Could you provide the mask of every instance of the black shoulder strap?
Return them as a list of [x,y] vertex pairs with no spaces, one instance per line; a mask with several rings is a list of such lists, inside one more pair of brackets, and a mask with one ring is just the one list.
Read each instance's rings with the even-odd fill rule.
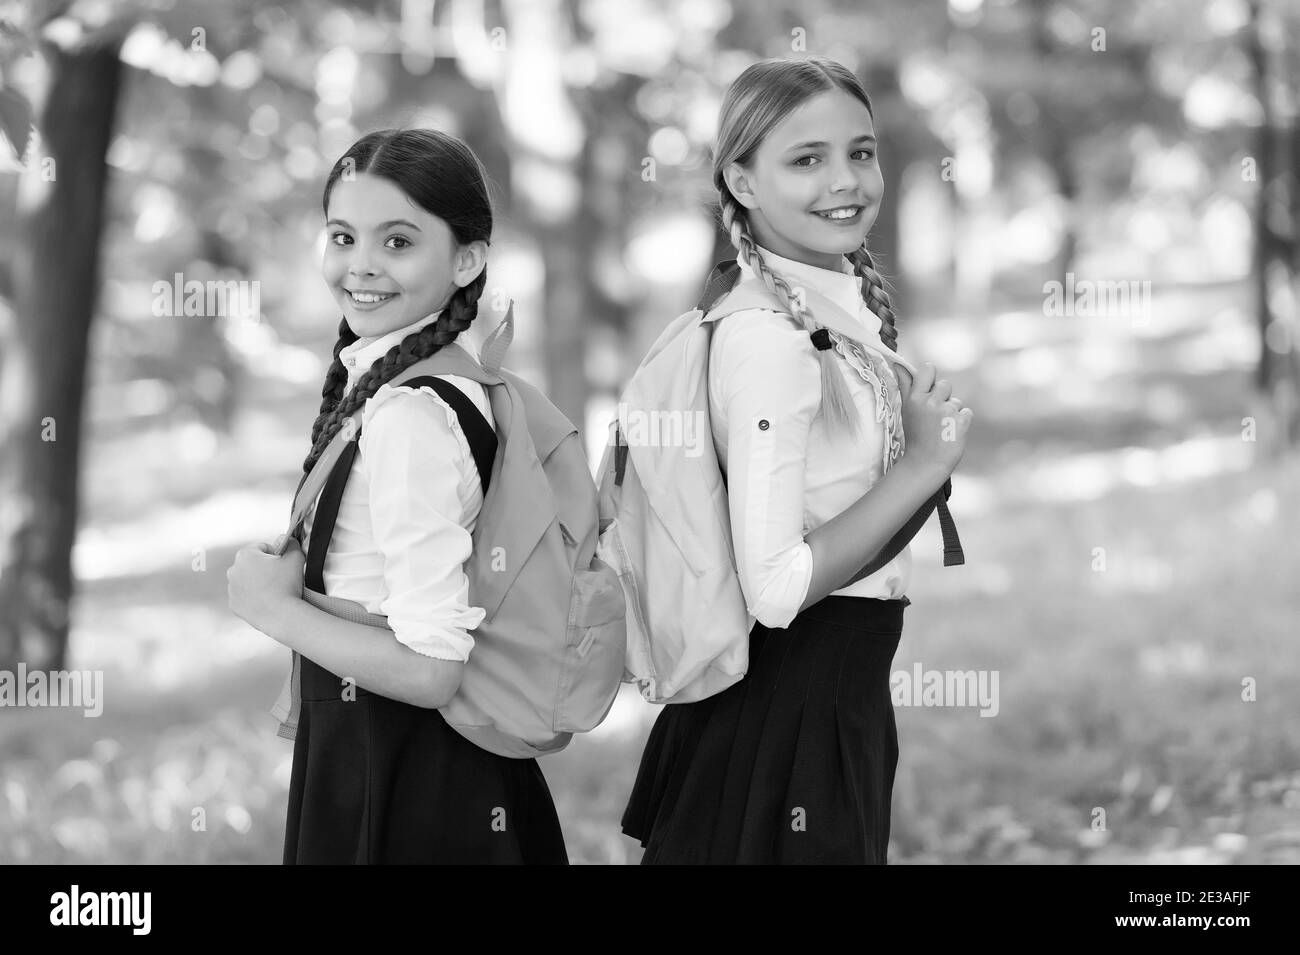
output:
[[951,494],[951,478],[948,478],[940,489],[918,509],[886,544],[881,551],[849,580],[844,583],[845,587],[875,573],[895,558],[916,535],[932,513],[938,508],[944,547],[944,567],[964,563],[964,555],[946,501]]
[[450,382],[435,376],[423,376],[403,381],[401,385],[417,388],[428,385],[455,411],[468,443],[477,468],[485,498],[489,487],[498,444],[495,432],[483,414],[466,394]]
[[343,492],[358,450],[359,430],[353,440],[347,441],[327,479],[316,504],[308,544],[304,584],[309,589],[324,595],[323,570],[327,549],[334,527]]
[[[337,518],[343,492],[358,451],[361,430],[357,428],[354,439],[348,442],[327,479],[316,505],[309,540],[305,571],[305,586],[318,593],[324,593],[323,570],[327,550]],[[459,388],[444,379],[432,376],[421,376],[401,383],[413,387],[430,386],[455,412],[469,444],[486,498],[498,443],[496,435],[483,414]]]
[[736,260],[726,260],[717,264],[710,274],[701,297],[696,306],[699,310],[706,312],[710,309],[723,297],[733,289],[740,277],[740,270]]

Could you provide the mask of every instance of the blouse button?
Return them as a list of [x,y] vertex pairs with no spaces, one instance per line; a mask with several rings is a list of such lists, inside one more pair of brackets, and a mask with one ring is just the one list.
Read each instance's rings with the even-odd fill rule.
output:
[[758,426],[760,430],[765,431],[769,429],[770,425],[768,419],[760,419]]

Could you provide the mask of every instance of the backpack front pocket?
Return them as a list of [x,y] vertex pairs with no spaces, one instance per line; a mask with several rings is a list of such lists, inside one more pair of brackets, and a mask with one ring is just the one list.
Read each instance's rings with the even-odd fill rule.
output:
[[612,705],[622,679],[626,644],[626,603],[621,583],[615,570],[600,558],[593,558],[589,569],[578,571],[573,577],[564,667],[561,671],[555,731],[575,733],[590,731],[602,721]]

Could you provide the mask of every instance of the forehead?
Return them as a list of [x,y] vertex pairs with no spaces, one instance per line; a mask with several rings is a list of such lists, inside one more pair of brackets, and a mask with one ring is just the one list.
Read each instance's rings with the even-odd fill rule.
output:
[[764,145],[770,148],[783,149],[807,141],[822,141],[830,143],[847,143],[862,135],[875,135],[871,114],[863,103],[847,92],[835,88],[815,94],[784,118],[770,132]]
[[329,217],[343,219],[355,226],[370,222],[381,222],[402,217],[422,226],[435,218],[418,205],[398,186],[388,179],[360,172],[353,180],[338,179],[331,191],[329,199]]

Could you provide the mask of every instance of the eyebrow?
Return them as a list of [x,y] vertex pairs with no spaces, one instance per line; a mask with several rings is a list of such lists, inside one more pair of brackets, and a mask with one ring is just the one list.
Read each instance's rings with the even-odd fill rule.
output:
[[[829,146],[829,143],[822,141],[808,141],[789,146],[787,151],[809,148],[823,148]],[[856,137],[850,142],[855,143],[866,142],[877,143],[876,136],[869,134],[864,134]]]
[[[413,230],[418,232],[422,231],[419,227],[407,220],[401,219],[395,219],[381,223],[376,227],[376,231],[380,231],[393,226],[405,226]],[[329,225],[339,225],[349,229],[354,228],[344,220],[338,219],[329,219],[326,224]]]

